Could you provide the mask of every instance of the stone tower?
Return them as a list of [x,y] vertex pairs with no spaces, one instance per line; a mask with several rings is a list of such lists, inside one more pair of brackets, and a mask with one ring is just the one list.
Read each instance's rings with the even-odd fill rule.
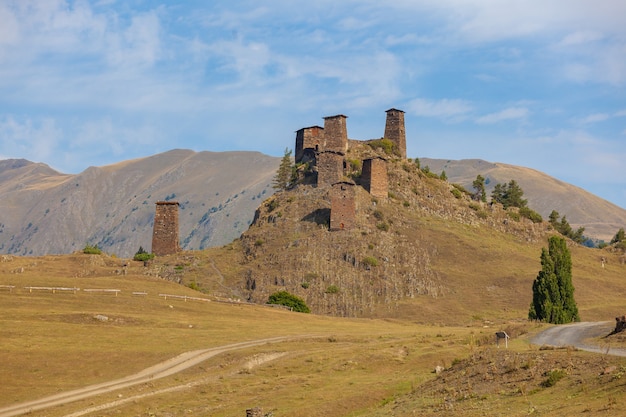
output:
[[324,128],[317,126],[313,126],[309,127],[303,128],[296,132],[295,157],[295,163],[306,162],[315,158],[315,152],[322,150],[324,142]]
[[160,201],[156,203],[156,210],[154,220],[152,244],[152,253],[158,256],[173,254],[180,251],[179,242],[179,203],[170,201]]
[[386,122],[384,138],[391,140],[394,144],[399,154],[402,158],[407,158],[406,149],[406,137],[404,115],[404,111],[392,108],[386,111]]
[[322,151],[317,153],[316,163],[318,172],[317,183],[317,187],[329,186],[343,179],[343,174],[344,154],[340,152],[330,151]]
[[388,198],[388,184],[387,161],[381,157],[377,157],[364,160],[363,163],[361,179],[362,177],[363,186],[373,197],[380,198]]
[[348,139],[346,122],[347,116],[343,115],[332,116],[324,117],[324,145],[323,150],[346,153],[348,149]]
[[330,196],[331,203],[330,224],[330,231],[350,230],[356,227],[356,187],[354,183],[348,182],[339,182],[332,185]]

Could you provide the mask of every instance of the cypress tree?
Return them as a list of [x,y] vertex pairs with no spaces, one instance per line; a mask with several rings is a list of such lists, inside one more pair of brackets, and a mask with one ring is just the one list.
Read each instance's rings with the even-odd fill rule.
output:
[[553,235],[549,240],[549,249],[542,248],[541,260],[542,268],[533,284],[533,298],[529,311],[529,319],[543,321],[556,324],[562,324],[580,320],[577,307],[574,298],[574,290],[571,270],[572,266],[570,253],[565,239]]

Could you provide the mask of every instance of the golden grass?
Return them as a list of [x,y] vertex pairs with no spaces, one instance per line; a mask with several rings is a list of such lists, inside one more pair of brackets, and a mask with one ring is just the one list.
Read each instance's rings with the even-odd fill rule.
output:
[[[205,297],[187,287],[144,275],[141,263],[129,266],[127,276],[117,274],[122,261],[103,256],[73,255],[56,257],[16,258],[0,265],[0,285],[15,285],[15,290],[0,290],[0,351],[4,354],[0,366],[0,408],[128,375],[186,351],[284,335],[306,335],[306,338],[227,352],[179,374],[98,397],[31,414],[57,417],[104,404],[110,407],[86,415],[172,416],[193,415],[230,416],[245,415],[245,409],[258,406],[277,416],[479,415],[525,415],[535,410],[543,415],[570,415],[585,412],[589,415],[607,415],[624,408],[619,393],[624,387],[625,360],[578,352],[551,351],[540,352],[526,341],[525,332],[539,329],[523,321],[526,301],[500,305],[495,300],[504,287],[512,285],[514,291],[526,291],[527,279],[518,278],[524,273],[512,270],[503,278],[485,268],[485,281],[461,283],[463,269],[441,268],[465,293],[470,306],[461,306],[462,297],[449,295],[440,300],[428,297],[402,302],[396,315],[409,317],[428,316],[433,325],[419,325],[410,319],[346,319],[294,313],[262,306],[164,299],[160,293]],[[545,366],[565,367],[569,360],[574,364],[565,378],[552,388],[538,388],[544,370],[537,365],[535,379],[527,377],[529,359],[502,358],[505,353],[526,358],[542,356]],[[589,283],[577,300],[584,314],[605,314],[606,308],[600,305],[601,290]],[[25,286],[46,286],[121,289],[120,295],[84,292],[68,293],[23,290]],[[595,274],[594,253],[575,250],[575,266],[581,275]],[[503,327],[514,337],[508,350],[493,348],[493,333]],[[619,287],[614,278],[621,266],[608,263],[605,276],[592,277],[617,292]],[[489,379],[476,370],[500,362],[511,369],[507,375],[493,371]],[[455,320],[445,316],[449,308],[468,312],[458,325],[445,324]],[[195,273],[200,275],[202,265],[210,265],[211,259],[198,252]],[[518,376],[519,384],[502,388],[506,378]],[[518,256],[505,249],[494,255],[494,259]],[[448,369],[446,379],[432,372],[437,365]],[[609,306],[617,306],[618,293],[606,296]],[[489,236],[477,236],[474,245],[489,244]],[[480,309],[474,300],[482,294],[488,300]],[[613,373],[600,376],[605,367],[615,366]],[[474,387],[474,395],[463,396],[468,386]],[[220,272],[233,273],[217,261]],[[96,320],[96,314],[109,317],[107,322]],[[132,296],[133,291],[147,292],[147,296]],[[489,285],[494,295],[484,292]]]

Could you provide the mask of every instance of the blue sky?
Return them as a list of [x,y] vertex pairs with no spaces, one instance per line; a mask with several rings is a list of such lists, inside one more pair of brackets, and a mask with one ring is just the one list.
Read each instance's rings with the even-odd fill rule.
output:
[[620,0],[397,0],[390,2],[362,0],[189,1],[108,0],[92,1],[46,0],[0,0],[0,158],[28,158],[68,173],[179,148],[201,151],[254,150],[277,156],[293,145],[297,128],[323,123],[322,116],[347,114],[349,138],[369,139],[383,136],[386,110],[393,107],[405,110],[408,156],[453,159],[476,158],[534,168],[586,189],[626,209],[626,1]]

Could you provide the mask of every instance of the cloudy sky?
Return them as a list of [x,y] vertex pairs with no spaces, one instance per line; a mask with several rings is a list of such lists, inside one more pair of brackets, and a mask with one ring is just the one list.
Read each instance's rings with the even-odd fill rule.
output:
[[0,0],[0,158],[26,158],[68,173],[179,148],[201,151],[254,150],[280,157],[294,142],[296,129],[323,123],[322,116],[347,114],[349,137],[356,139],[380,138],[384,133],[385,110],[394,107],[406,111],[408,156],[453,159],[478,158],[534,168],[584,188],[626,209],[626,4],[625,0],[399,0],[384,2],[377,0],[269,0],[265,1],[119,0]]

